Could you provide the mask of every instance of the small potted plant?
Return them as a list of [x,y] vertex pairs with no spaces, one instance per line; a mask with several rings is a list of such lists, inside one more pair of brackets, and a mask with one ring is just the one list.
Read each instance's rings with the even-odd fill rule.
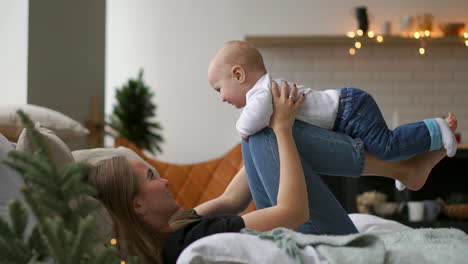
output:
[[141,149],[145,149],[154,154],[163,152],[160,145],[163,141],[163,137],[157,131],[162,129],[161,125],[157,122],[150,120],[156,117],[156,105],[152,102],[153,94],[143,80],[143,70],[140,70],[137,80],[131,78],[121,88],[116,90],[116,97],[117,103],[114,105],[112,113],[107,124],[112,130],[112,135],[117,138],[122,137],[127,139]]

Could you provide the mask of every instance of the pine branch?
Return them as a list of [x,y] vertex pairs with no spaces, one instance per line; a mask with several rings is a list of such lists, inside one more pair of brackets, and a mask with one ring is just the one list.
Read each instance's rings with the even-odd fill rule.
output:
[[24,246],[20,244],[18,239],[14,238],[12,239],[14,240],[8,240],[8,241],[1,237],[0,238],[0,260],[2,260],[2,263],[11,263],[20,264],[25,263],[31,258],[31,254]]
[[17,170],[22,173],[29,171],[33,171],[38,173],[41,175],[45,175],[54,174],[53,169],[49,163],[45,163],[36,156],[29,153],[22,152],[13,150],[15,151],[9,151],[8,155],[12,161],[6,160],[5,159],[5,163],[9,166]]
[[116,257],[117,253],[117,250],[114,248],[108,248],[108,250],[106,251],[97,258],[96,259],[92,259],[90,260],[90,264],[112,263],[118,263],[118,258]]
[[39,132],[35,129],[33,122],[29,119],[23,111],[19,110],[18,109],[17,113],[22,123],[26,130],[26,134],[29,139],[30,139],[36,150],[35,153],[40,159],[45,161],[48,164],[52,164],[48,149],[42,137]]
[[66,256],[63,254],[67,251],[63,246],[63,239],[60,239],[60,235],[59,233],[64,227],[62,223],[56,218],[46,218],[42,226],[41,231],[42,236],[46,242],[46,244],[51,255],[58,263],[64,263],[66,260]]
[[92,229],[92,224],[94,223],[94,219],[93,218],[88,216],[80,223],[76,237],[73,242],[72,248],[71,249],[70,254],[72,258],[78,258],[84,255],[84,253],[87,249],[92,240],[92,236],[88,235],[91,233]]
[[28,219],[28,215],[26,210],[21,204],[18,200],[13,200],[9,205],[9,212],[11,219],[12,228],[17,237],[23,237],[24,233],[27,223]]
[[30,248],[36,253],[35,256],[34,260],[36,260],[48,255],[47,247],[44,242],[41,236],[38,225],[33,229],[32,233],[29,238],[27,244],[28,242],[29,248]]
[[1,218],[0,219],[0,238],[2,238],[8,241],[8,240],[12,240],[15,236],[13,231],[11,230],[9,225],[6,221]]

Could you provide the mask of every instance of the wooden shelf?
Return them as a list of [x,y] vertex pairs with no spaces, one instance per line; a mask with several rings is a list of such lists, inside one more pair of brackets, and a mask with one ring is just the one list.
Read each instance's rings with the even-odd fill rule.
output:
[[458,147],[458,149],[468,149],[468,144],[459,144]]
[[[246,36],[245,40],[250,42],[259,47],[294,47],[320,45],[343,45],[348,46],[353,43],[353,39],[343,36],[318,36],[296,35],[284,35],[270,36],[264,35],[266,36]],[[383,45],[388,46],[388,45],[419,46],[421,41],[413,38],[407,38],[396,36],[384,36],[384,40],[382,43],[378,43],[373,37],[373,39],[361,37],[361,41],[367,45]],[[461,37],[440,37],[436,38],[426,38],[427,44],[429,46],[443,46],[464,45],[465,40]]]

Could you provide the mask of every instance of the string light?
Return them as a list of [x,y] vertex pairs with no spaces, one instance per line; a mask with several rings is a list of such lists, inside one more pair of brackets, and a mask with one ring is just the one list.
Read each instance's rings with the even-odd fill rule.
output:
[[[414,39],[420,39],[420,43],[421,45],[419,49],[419,54],[423,56],[426,52],[425,45],[426,47],[426,38],[432,37],[433,33],[429,30],[425,30],[423,31],[419,31],[413,32],[413,35]],[[363,30],[359,29],[354,32],[355,31],[348,31],[347,33],[347,37],[351,38],[355,38],[357,34],[358,37],[363,36],[364,34]],[[376,37],[376,41],[381,44],[384,40],[384,39],[382,35],[377,35],[377,37],[373,31],[368,31],[367,33],[367,37],[372,38]],[[356,49],[360,49],[362,48],[362,44],[359,40],[354,43],[355,48],[350,48],[348,51],[350,55],[355,55],[357,51]],[[468,48],[468,32],[464,32],[463,34],[465,46],[467,46]]]
[[356,32],[350,31],[348,33],[347,31],[347,36],[350,38],[354,38],[356,34],[354,33]]
[[110,244],[114,246],[117,244],[117,239],[113,238],[110,240]]

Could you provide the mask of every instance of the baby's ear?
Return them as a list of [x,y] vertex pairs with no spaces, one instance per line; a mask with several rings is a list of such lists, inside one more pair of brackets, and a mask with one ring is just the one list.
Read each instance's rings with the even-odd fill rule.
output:
[[236,65],[231,68],[232,77],[233,76],[237,81],[241,82],[245,81],[245,70],[242,66],[238,65]]

